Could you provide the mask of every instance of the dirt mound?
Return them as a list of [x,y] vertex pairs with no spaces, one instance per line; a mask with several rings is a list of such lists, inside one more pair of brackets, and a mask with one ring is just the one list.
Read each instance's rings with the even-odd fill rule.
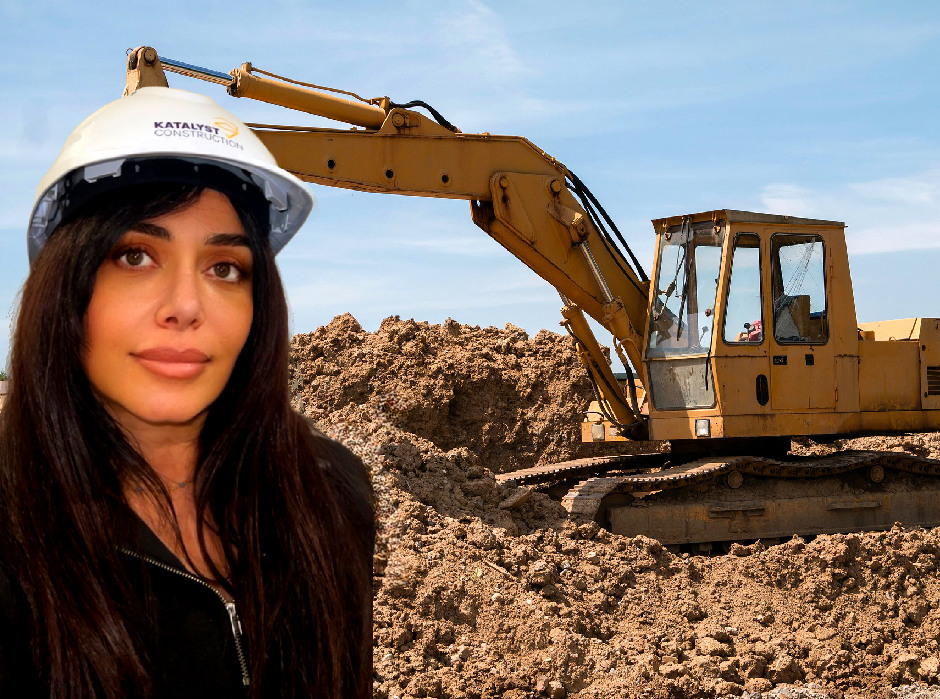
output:
[[839,451],[849,450],[872,451],[889,451],[906,452],[921,456],[932,458],[940,458],[940,433],[927,433],[886,436],[870,436],[851,439],[841,439],[826,443],[819,443],[807,438],[798,438],[793,440],[792,451],[799,454],[810,455],[825,455]]
[[[365,332],[352,316],[346,313],[311,333],[295,335],[292,342],[294,377],[300,380],[299,392],[309,415],[319,422],[327,422],[331,414],[348,406],[368,405],[378,409],[392,397],[398,427],[429,441],[444,451],[462,447],[470,450],[493,472],[603,453],[616,453],[611,444],[581,444],[580,424],[593,392],[569,337],[543,330],[531,339],[525,331],[509,324],[503,329],[463,325],[449,319],[442,326],[391,317],[384,320],[376,333]],[[632,446],[636,450],[652,448],[643,443]]]
[[808,544],[798,539],[773,548],[741,547],[728,557],[674,557],[652,539],[616,537],[591,525],[567,525],[515,537],[475,519],[460,521],[439,515],[433,508],[408,504],[408,528],[393,553],[375,603],[376,697],[496,697],[500,696],[657,697],[711,697],[765,692],[779,685],[813,682],[820,696],[887,696],[890,687],[917,681],[938,683],[939,594],[936,573],[940,555],[940,536],[935,532],[893,530],[884,534],[820,537]]
[[[571,523],[559,505],[542,493],[503,488],[493,478],[497,470],[581,455],[574,436],[566,435],[590,394],[567,340],[547,332],[528,340],[520,331],[436,326],[388,318],[377,333],[365,333],[349,315],[311,333],[294,338],[294,362],[304,379],[303,402],[324,428],[362,456],[373,472],[382,526],[376,562],[374,621],[374,696],[379,699],[459,698],[744,697],[752,699],[940,698],[940,531],[904,530],[792,540],[774,547],[734,545],[729,555],[712,558],[672,554],[651,538],[615,536],[593,524]],[[937,456],[940,434],[826,445],[803,440],[797,447],[806,453],[823,453],[834,448],[901,449]],[[496,350],[514,336],[514,351]]]

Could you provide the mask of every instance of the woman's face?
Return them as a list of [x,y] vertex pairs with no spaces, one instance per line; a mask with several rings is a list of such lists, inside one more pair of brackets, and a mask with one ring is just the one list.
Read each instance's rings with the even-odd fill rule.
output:
[[210,404],[221,394],[249,334],[252,321],[252,257],[245,232],[228,197],[208,188],[188,208],[144,222],[124,235],[99,268],[86,317],[85,369],[94,390],[121,426],[134,432],[135,427],[196,423],[200,427]]

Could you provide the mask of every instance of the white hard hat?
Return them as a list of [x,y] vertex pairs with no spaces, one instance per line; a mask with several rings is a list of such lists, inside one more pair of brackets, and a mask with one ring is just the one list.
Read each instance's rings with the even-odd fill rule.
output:
[[82,122],[68,138],[60,154],[38,186],[28,233],[28,254],[31,262],[54,229],[86,200],[108,189],[144,182],[176,181],[213,187],[231,196],[265,205],[270,217],[270,246],[277,254],[299,229],[313,208],[313,195],[302,181],[278,166],[273,156],[258,138],[242,121],[216,104],[211,98],[179,89],[144,86],[128,96],[105,105]]

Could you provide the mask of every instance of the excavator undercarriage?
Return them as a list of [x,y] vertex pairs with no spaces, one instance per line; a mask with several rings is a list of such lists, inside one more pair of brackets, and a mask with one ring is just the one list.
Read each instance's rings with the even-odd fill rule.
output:
[[940,461],[903,452],[847,451],[820,457],[786,456],[778,459],[755,456],[723,456],[685,460],[682,454],[658,453],[575,460],[498,475],[496,480],[506,485],[541,487],[556,495],[573,518],[595,522],[617,534],[655,538],[667,546],[695,545],[696,550],[709,551],[715,543],[770,541],[788,537],[890,529],[898,521],[910,526],[934,527],[940,524]]

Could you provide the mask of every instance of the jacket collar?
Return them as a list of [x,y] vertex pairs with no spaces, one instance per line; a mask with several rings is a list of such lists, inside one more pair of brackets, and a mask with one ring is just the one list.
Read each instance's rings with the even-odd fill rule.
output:
[[132,520],[128,548],[137,554],[151,558],[181,571],[186,571],[185,567],[177,556],[169,550],[161,540],[135,512],[131,510]]

